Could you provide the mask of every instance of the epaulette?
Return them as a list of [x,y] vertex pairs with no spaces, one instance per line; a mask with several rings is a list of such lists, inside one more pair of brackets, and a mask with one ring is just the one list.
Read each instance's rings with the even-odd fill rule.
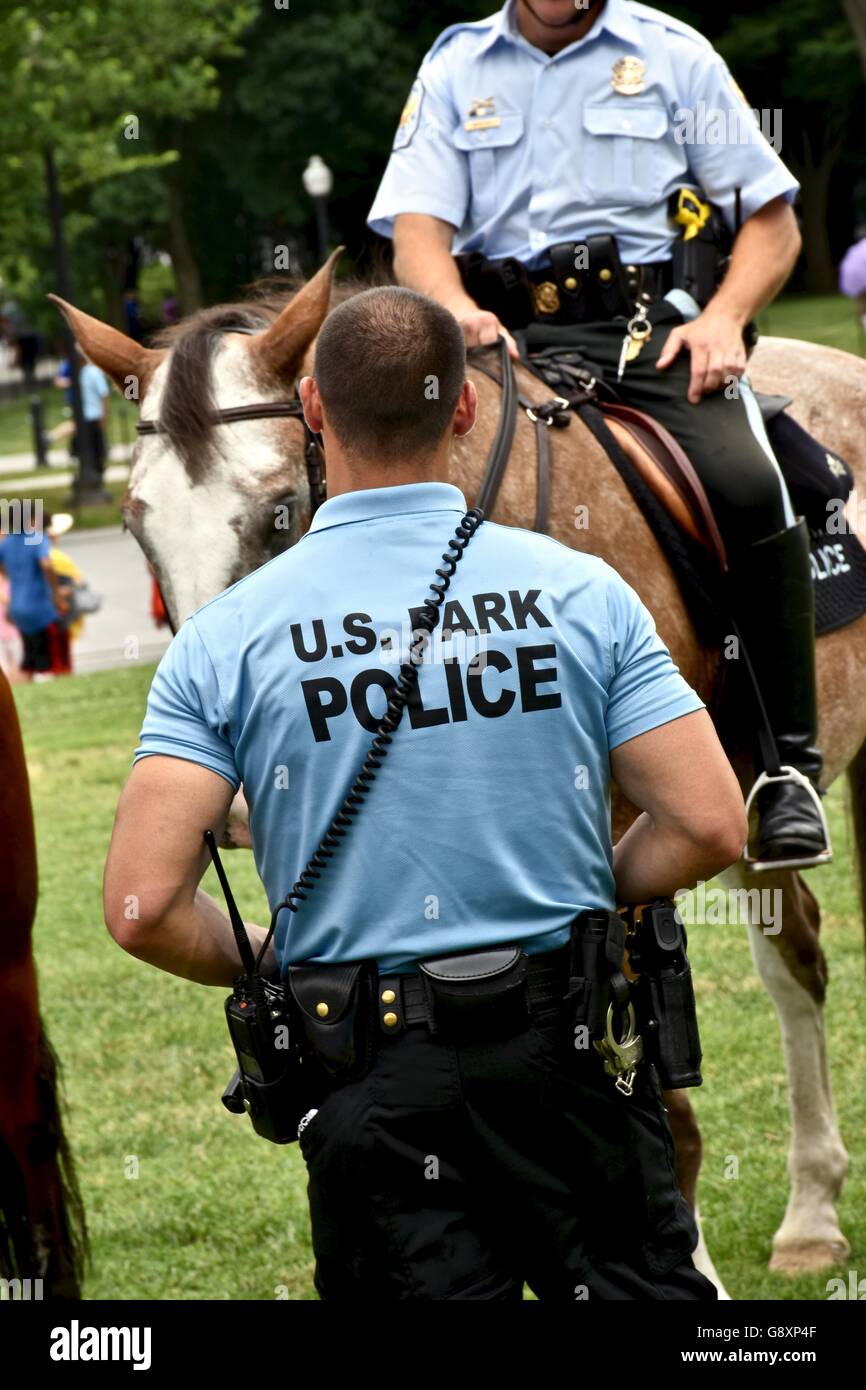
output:
[[496,13],[481,20],[458,22],[447,27],[437,38],[425,56],[424,63],[428,62],[456,33],[464,31],[473,31],[482,32],[490,29],[499,16]]
[[629,5],[629,10],[636,18],[645,22],[651,22],[694,41],[703,48],[712,48],[711,42],[694,27],[686,23],[652,7],[638,2],[634,2]]

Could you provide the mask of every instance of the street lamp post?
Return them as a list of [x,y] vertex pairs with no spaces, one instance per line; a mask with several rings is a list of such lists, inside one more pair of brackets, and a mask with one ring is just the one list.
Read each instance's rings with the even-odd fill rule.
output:
[[302,179],[305,190],[313,202],[316,215],[319,263],[323,264],[328,255],[329,233],[327,213],[327,201],[333,187],[333,176],[331,170],[320,156],[312,154],[302,175]]

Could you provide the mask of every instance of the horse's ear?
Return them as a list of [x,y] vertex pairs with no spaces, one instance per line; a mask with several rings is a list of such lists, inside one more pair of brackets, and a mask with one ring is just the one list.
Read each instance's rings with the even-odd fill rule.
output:
[[332,253],[327,261],[293,298],[270,327],[265,331],[249,339],[249,350],[265,367],[269,375],[286,378],[299,367],[306,352],[318,333],[329,310],[331,289],[335,265],[346,248],[340,246]]
[[[153,372],[165,356],[165,350],[149,349],[110,326],[78,309],[53,293],[47,297],[59,307],[82,350],[88,359],[103,370],[124,394],[140,403]],[[134,382],[136,389],[131,394],[129,388]]]

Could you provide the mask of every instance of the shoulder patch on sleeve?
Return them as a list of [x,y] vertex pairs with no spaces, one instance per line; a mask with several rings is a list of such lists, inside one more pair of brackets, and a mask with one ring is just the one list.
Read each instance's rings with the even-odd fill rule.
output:
[[413,84],[401,114],[393,146],[393,150],[397,151],[407,147],[410,143],[418,126],[424,93],[423,82],[417,77]]

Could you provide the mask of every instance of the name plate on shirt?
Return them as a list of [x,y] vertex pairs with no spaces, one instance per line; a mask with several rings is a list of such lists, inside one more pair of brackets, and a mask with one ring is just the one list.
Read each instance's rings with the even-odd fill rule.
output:
[[479,130],[498,127],[501,125],[501,118],[497,116],[466,120],[463,127],[468,131]]

